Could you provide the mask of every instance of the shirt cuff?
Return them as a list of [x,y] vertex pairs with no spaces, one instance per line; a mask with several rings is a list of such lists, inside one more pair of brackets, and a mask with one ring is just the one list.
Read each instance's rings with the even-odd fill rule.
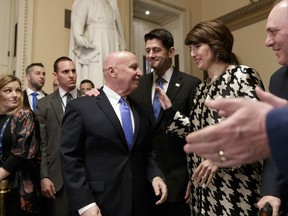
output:
[[85,211],[94,206],[96,206],[96,203],[92,203],[78,210],[79,215],[83,214]]

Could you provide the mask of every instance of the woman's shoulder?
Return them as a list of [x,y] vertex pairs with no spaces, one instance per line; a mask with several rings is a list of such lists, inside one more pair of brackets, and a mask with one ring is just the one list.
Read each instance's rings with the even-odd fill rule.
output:
[[23,106],[23,107],[16,111],[13,115],[13,117],[19,120],[24,119],[31,117],[35,116],[34,115],[34,112],[28,107],[27,106]]
[[244,65],[232,65],[231,68],[231,72],[237,74],[241,75],[242,73],[242,75],[245,74],[247,75],[248,74],[252,75],[257,74],[258,76],[258,73],[256,69],[250,66]]

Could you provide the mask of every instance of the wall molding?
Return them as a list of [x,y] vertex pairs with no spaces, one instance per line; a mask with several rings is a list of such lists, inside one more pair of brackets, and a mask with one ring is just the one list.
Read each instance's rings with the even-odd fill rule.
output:
[[275,0],[263,0],[255,2],[254,2],[248,5],[222,16],[217,18],[217,20],[219,20],[223,22],[228,26],[231,31],[236,30],[255,23],[263,20],[266,19],[274,4]]

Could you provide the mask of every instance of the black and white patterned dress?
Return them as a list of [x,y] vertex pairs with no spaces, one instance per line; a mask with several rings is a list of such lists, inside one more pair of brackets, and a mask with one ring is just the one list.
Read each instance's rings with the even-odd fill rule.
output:
[[[215,216],[213,215],[222,216],[252,216],[257,215],[257,208],[255,205],[260,197],[260,192],[262,169],[262,160],[253,164],[230,168],[220,168],[213,178],[209,186],[205,188],[199,186],[191,180],[191,214],[193,216]],[[232,98],[239,97],[251,98],[252,100],[256,100],[255,86],[259,86],[264,88],[259,74],[253,69],[243,65],[230,65],[222,75],[213,82],[208,84],[205,80],[198,87],[194,101],[194,105],[190,114],[190,119],[178,112],[176,112],[171,123],[168,127],[167,133],[182,137],[184,137],[190,132],[196,131],[209,125],[214,125],[223,120],[224,118],[219,116],[215,110],[208,109],[204,104],[206,99]],[[194,154],[188,155],[188,168],[191,179],[192,173],[205,159]]]

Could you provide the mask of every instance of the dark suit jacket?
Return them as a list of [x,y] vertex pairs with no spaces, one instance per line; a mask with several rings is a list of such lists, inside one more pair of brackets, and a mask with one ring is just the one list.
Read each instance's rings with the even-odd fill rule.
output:
[[131,215],[132,203],[136,216],[145,216],[149,215],[147,206],[146,191],[145,184],[148,178],[150,180],[157,176],[164,176],[154,160],[150,139],[151,129],[147,116],[141,107],[133,99],[129,100],[133,113],[135,124],[134,138],[131,150],[129,151],[123,130],[119,120],[105,93],[102,90],[100,95],[96,97],[82,97],[72,101],[67,106],[65,115],[63,119],[63,124],[61,140],[61,150],[63,177],[69,200],[72,210],[75,211],[95,201],[104,216],[126,216]]
[[[274,158],[270,158],[265,161],[264,168],[262,180],[261,196],[270,195],[275,196],[281,199],[282,204],[281,209],[283,213],[282,215],[287,215],[288,195],[288,182],[285,178],[279,171],[273,159]],[[269,91],[274,94],[284,99],[288,99],[288,70],[287,66],[283,66],[274,73],[271,77],[269,87]]]
[[[40,126],[42,143],[41,146],[41,153],[42,159],[41,166],[41,170],[40,174],[42,178],[48,177],[54,184],[57,192],[59,191],[63,185],[60,160],[60,138],[61,134],[63,113],[62,102],[60,95],[58,90],[41,99],[37,103],[36,114],[39,120]],[[78,91],[78,95],[80,96],[80,91]]]
[[287,154],[288,156],[288,148],[287,144],[288,136],[287,130],[288,120],[288,106],[283,106],[285,107],[276,108],[270,111],[267,116],[266,119],[266,128],[268,136],[269,144],[271,151],[272,157],[281,174],[286,177],[286,180],[288,180],[288,168],[287,170],[288,159]]
[[[28,97],[26,89],[23,91],[23,105],[28,107],[31,108]],[[47,95],[47,93],[43,92],[46,97]]]
[[[149,115],[149,118],[153,127],[153,145],[156,155],[156,159],[162,171],[163,171],[168,188],[168,197],[166,202],[180,202],[184,200],[185,193],[188,182],[188,176],[186,155],[183,149],[186,140],[166,135],[167,123],[163,120],[164,112],[161,108],[158,121],[155,125],[153,113],[152,98],[151,94],[153,82],[153,74],[151,73],[141,78],[139,88],[131,95],[135,100],[144,105]],[[191,109],[195,92],[194,93],[195,88],[200,82],[200,80],[185,73],[174,70],[168,87],[167,92],[166,92],[176,110],[189,116]]]

